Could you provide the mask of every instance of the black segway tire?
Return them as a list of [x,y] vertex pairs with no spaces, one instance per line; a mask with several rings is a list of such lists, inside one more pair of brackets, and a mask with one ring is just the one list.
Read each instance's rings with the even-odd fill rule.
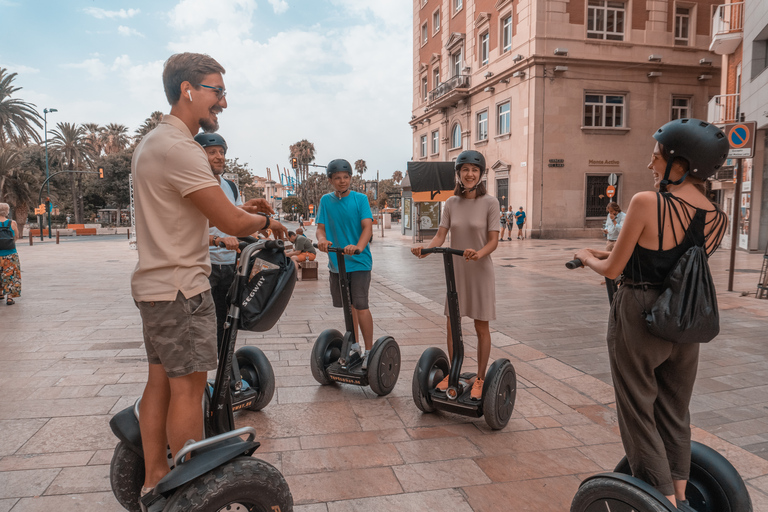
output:
[[110,467],[110,482],[113,493],[118,502],[127,510],[131,512],[140,512],[139,499],[145,476],[144,459],[122,442],[119,442],[115,448]]
[[595,477],[581,485],[573,499],[571,505],[570,512],[668,512],[675,508],[670,509],[657,499],[640,488],[626,482],[606,477]]
[[483,412],[486,422],[491,429],[499,430],[505,427],[508,423],[514,409],[517,388],[516,373],[512,364],[506,359],[499,359],[492,364],[486,375],[483,392]]
[[[743,479],[738,472],[728,460],[715,450],[698,442],[692,441],[691,446],[691,468],[686,493],[686,498],[692,508],[698,512],[753,512],[752,502]],[[626,474],[631,474],[631,470],[625,456],[616,467],[615,471]]]
[[245,510],[263,512],[293,512],[293,499],[287,483],[281,473],[273,466],[256,458],[241,456],[222,465],[190,482],[173,494],[163,510],[165,512],[203,512],[227,510]]
[[329,366],[340,358],[343,339],[343,335],[338,330],[332,329],[327,329],[319,335],[313,347],[310,364],[312,374],[316,381],[322,385],[329,385],[335,383],[328,375],[326,371]]
[[448,375],[450,366],[445,352],[435,347],[431,347],[423,352],[414,370],[412,381],[412,393],[413,399],[416,405],[422,412],[429,413],[434,412],[435,409],[429,392],[433,389]]
[[392,336],[382,336],[375,343],[369,356],[368,365],[368,378],[371,389],[379,396],[384,396],[390,393],[394,388],[397,382],[400,369],[401,358],[399,346]]
[[255,401],[249,408],[250,410],[259,411],[269,404],[273,397],[275,389],[275,379],[273,369],[266,355],[258,348],[254,346],[243,346],[235,352],[240,370],[241,376],[248,384],[251,388],[255,388],[258,392]]

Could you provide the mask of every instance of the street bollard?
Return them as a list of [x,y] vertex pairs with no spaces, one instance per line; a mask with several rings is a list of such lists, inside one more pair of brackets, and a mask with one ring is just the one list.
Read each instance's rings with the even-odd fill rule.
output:
[[130,228],[127,231],[127,238],[129,241],[131,237]]
[[56,244],[59,244],[60,240],[60,234],[58,229],[57,228],[56,237]]
[[32,233],[30,228],[29,239],[29,245],[32,246],[33,246],[33,238]]

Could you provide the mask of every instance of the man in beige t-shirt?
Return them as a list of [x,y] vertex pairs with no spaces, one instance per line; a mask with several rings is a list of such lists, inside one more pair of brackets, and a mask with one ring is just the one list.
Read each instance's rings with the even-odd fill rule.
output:
[[210,271],[208,228],[210,224],[236,236],[245,236],[268,226],[279,235],[285,235],[285,228],[279,223],[255,212],[273,213],[266,200],[252,200],[238,208],[229,201],[214,177],[203,149],[192,138],[201,129],[214,132],[218,127],[217,115],[227,106],[223,78],[224,68],[208,55],[185,53],[171,56],[165,64],[163,74],[164,89],[172,110],[156,128],[147,134],[135,149],[131,169],[134,187],[137,244],[139,260],[131,278],[132,295],[141,313],[145,346],[149,363],[148,380],[140,405],[140,425],[145,465],[144,495],[168,472],[166,443],[176,454],[188,439],[199,440],[203,431],[202,400],[208,370],[216,369],[216,317],[208,279]]

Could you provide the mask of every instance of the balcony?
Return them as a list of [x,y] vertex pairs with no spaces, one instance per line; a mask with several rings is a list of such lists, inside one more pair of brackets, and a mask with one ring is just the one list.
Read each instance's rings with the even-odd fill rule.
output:
[[720,55],[728,55],[733,53],[742,41],[743,35],[744,1],[735,3],[730,3],[718,6],[713,17],[712,41],[708,50]]
[[470,79],[470,75],[458,75],[451,78],[447,81],[439,84],[433,90],[429,92],[428,101],[429,108],[441,108],[454,104],[460,100],[465,98],[469,95]]
[[740,94],[715,95],[708,103],[708,110],[707,121],[714,124],[722,124],[738,122],[740,117]]

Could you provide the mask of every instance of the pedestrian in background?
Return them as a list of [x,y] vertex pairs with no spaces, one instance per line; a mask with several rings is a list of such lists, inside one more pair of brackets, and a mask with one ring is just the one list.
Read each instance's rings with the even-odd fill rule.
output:
[[611,202],[606,206],[607,216],[603,231],[607,235],[606,251],[611,251],[615,245],[622,227],[624,219],[626,215],[616,202]]
[[[504,234],[507,229],[507,220],[508,222],[507,215],[506,210],[507,210],[505,206],[501,206],[500,217],[500,234],[499,241],[503,241],[504,237]],[[511,236],[509,239],[511,240]]]
[[10,206],[6,203],[0,203],[0,280],[2,283],[2,296],[0,296],[0,301],[5,296],[7,305],[12,305],[15,303],[14,298],[20,296],[21,290],[21,277],[20,262],[16,248],[15,239],[20,238],[18,227],[16,222],[8,218],[10,211]]
[[525,239],[523,230],[526,220],[526,214],[522,206],[520,206],[519,211],[514,214],[518,230],[518,234],[517,239]]

